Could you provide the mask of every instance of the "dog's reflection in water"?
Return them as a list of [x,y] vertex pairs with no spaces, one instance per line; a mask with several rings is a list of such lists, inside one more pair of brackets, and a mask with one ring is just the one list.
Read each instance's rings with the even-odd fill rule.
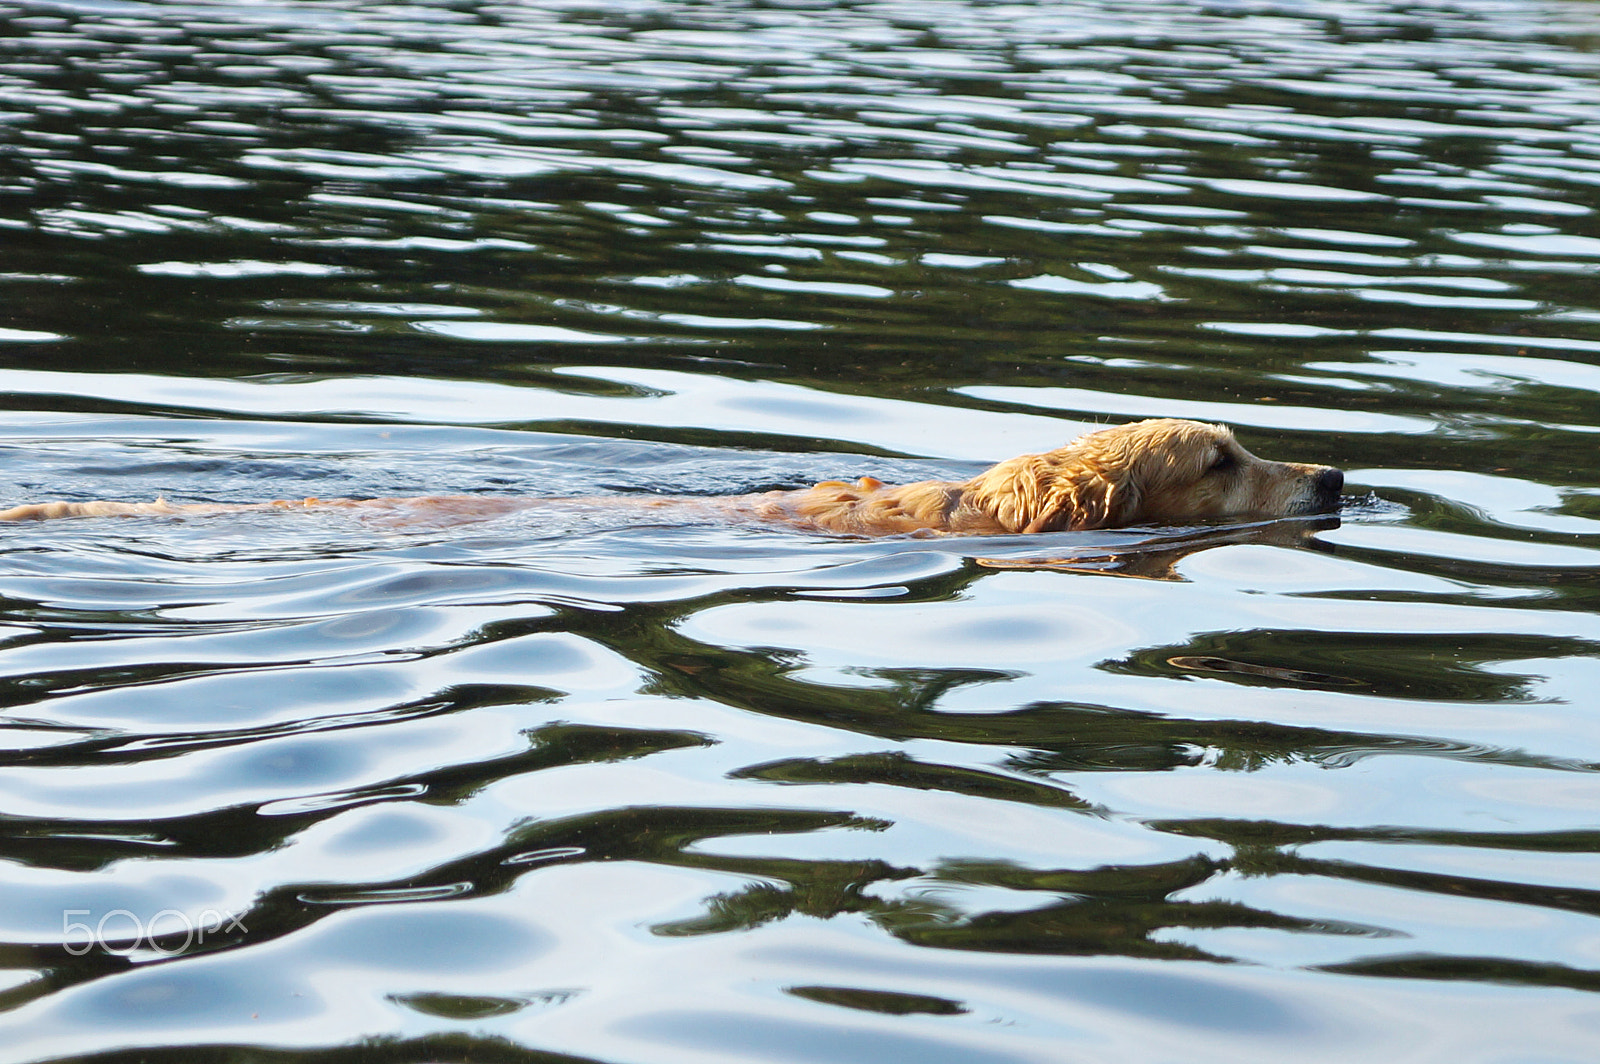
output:
[[995,569],[1049,569],[1067,572],[1169,581],[1183,580],[1177,566],[1187,557],[1217,547],[1250,544],[1332,551],[1332,546],[1316,538],[1315,533],[1340,527],[1340,518],[1331,514],[1268,521],[1258,524],[1194,529],[1075,552],[1046,555],[1021,553],[1007,557],[978,557],[973,560],[980,567]]

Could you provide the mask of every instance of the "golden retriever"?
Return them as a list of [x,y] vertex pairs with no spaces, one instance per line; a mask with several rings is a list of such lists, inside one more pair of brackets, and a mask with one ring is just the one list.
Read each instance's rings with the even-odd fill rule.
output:
[[442,521],[474,520],[536,506],[606,507],[641,512],[677,511],[736,520],[778,523],[819,531],[868,536],[903,534],[1014,534],[1193,522],[1226,517],[1278,517],[1335,510],[1344,474],[1329,466],[1271,462],[1250,454],[1225,427],[1175,419],[1155,419],[1094,431],[1056,450],[1009,459],[966,481],[924,481],[895,487],[866,476],[853,483],[828,481],[807,489],[713,498],[642,496],[531,499],[461,496],[283,501],[247,504],[171,504],[162,499],[145,503],[103,501],[34,503],[0,511],[0,521],[117,515],[215,513],[275,508],[332,507],[376,508]]

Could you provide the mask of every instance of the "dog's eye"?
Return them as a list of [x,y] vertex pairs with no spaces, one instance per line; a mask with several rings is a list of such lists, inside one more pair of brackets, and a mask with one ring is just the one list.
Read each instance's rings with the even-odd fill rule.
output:
[[1236,465],[1236,460],[1233,454],[1227,451],[1220,451],[1209,468],[1209,472],[1218,473],[1228,471]]

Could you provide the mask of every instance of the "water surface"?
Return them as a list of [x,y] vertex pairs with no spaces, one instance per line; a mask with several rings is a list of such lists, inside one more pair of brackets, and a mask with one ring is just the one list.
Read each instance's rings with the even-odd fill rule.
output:
[[1257,453],[1344,467],[1349,493],[1340,518],[1020,537],[875,540],[532,509],[485,522],[421,525],[328,510],[13,525],[0,540],[0,1039],[7,1061],[979,1062],[1325,1060],[1588,1061],[1600,1029],[1600,664],[1600,222],[1600,8],[1573,2],[966,2],[176,3],[0,1],[0,503],[100,497],[227,501],[347,495],[729,493],[795,486],[826,477],[955,478],[1103,424],[1161,415],[1229,422]]

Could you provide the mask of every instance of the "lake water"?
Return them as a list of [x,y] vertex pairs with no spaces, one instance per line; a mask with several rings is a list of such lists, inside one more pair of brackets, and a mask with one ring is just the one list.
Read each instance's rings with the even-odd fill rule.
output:
[[1016,1064],[1378,1060],[1518,1064],[1594,1060],[1600,1017],[1600,5],[1578,0],[1147,0],[732,0],[0,2],[0,503],[95,498],[237,501],[317,495],[735,493],[842,477],[955,478],[1101,425],[1158,415],[1226,422],[1260,455],[1342,466],[1348,493],[1339,519],[1017,537],[864,540],[787,530],[538,510],[445,527],[329,510],[49,522],[0,528],[0,1059],[11,1062]]

